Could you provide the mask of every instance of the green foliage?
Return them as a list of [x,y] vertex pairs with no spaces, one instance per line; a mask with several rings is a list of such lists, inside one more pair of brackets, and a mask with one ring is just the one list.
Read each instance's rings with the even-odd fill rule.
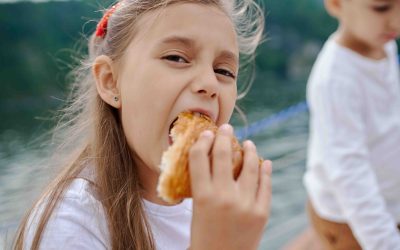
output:
[[3,121],[0,125],[0,131],[9,128],[19,130],[34,127],[38,124],[37,116],[50,116],[46,111],[58,107],[62,102],[58,100],[64,98],[66,84],[65,77],[73,63],[73,59],[80,44],[76,41],[82,40],[82,33],[88,33],[94,29],[96,23],[89,20],[99,18],[100,13],[94,12],[97,7],[93,1],[87,1],[81,2],[71,1],[69,2],[52,2],[37,4],[26,2],[11,4],[0,4],[0,29],[2,34],[0,41],[0,71],[2,91],[0,91],[0,113]]
[[72,52],[77,40],[81,38],[82,26],[85,25],[85,30],[93,30],[95,23],[88,21],[99,15],[94,12],[94,7],[87,2],[80,2],[73,1],[69,2],[52,2],[41,4],[37,4],[26,2],[15,4],[4,4],[0,5],[0,30],[2,30],[2,38],[0,42],[0,52],[2,60],[0,62],[0,74],[2,78],[2,84],[3,90],[0,94],[0,98],[12,98],[38,96],[45,96],[60,91],[64,85],[64,78],[66,71],[65,66],[72,63],[71,57],[74,53],[64,53],[68,50]]
[[[266,21],[266,41],[259,47],[256,60],[257,70],[257,76],[252,88],[245,100],[239,103],[248,110],[253,107],[262,108],[276,111],[304,100],[307,77],[319,49],[312,52],[308,52],[309,45],[320,46],[336,28],[336,21],[328,15],[325,11],[321,0],[263,0],[263,4],[265,11]],[[290,75],[294,68],[300,66],[304,72],[296,75]]]

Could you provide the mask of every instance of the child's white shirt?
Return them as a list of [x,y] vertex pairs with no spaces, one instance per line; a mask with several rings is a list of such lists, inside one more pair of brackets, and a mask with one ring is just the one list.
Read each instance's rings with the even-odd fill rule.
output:
[[356,237],[363,249],[390,250],[400,249],[400,234],[396,226],[400,221],[400,83],[397,49],[394,41],[385,45],[387,58],[380,60],[368,59],[336,43],[332,35],[322,49],[312,70],[307,88],[307,98],[310,109],[310,132],[307,169],[304,179],[304,183],[314,208],[321,217],[333,221],[349,223]]
[[[106,217],[101,203],[94,192],[90,183],[86,179],[78,178],[72,181],[72,182],[58,206],[52,215],[43,233],[41,242],[40,249],[94,249],[98,250],[103,249],[111,249]],[[190,238],[190,230],[192,214],[192,200],[188,199],[175,206],[161,206],[144,200],[145,210],[147,214],[157,249],[162,250],[181,250],[189,248]],[[39,207],[38,213],[34,213],[37,217],[31,217],[27,230],[25,232],[25,244],[24,249],[29,249],[36,231],[38,220],[43,207]]]

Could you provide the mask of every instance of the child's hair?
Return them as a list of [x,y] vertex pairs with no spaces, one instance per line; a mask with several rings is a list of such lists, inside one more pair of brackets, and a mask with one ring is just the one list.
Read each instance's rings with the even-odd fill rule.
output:
[[[89,166],[95,169],[95,179],[91,183],[101,199],[107,220],[110,237],[110,246],[114,249],[155,249],[152,234],[144,212],[141,195],[141,187],[132,154],[128,146],[117,110],[103,101],[97,93],[95,81],[90,69],[95,58],[100,55],[106,55],[115,61],[119,59],[135,34],[136,23],[145,13],[174,4],[188,2],[216,6],[226,13],[230,17],[236,28],[241,55],[253,55],[261,39],[264,25],[263,13],[259,6],[252,0],[121,0],[122,4],[118,6],[110,17],[105,38],[93,34],[89,40],[89,54],[80,66],[74,70],[74,80],[67,104],[53,133],[59,143],[51,159],[53,166],[63,169],[56,179],[52,182],[34,207],[43,204],[45,208],[38,214],[39,218],[37,227],[32,242],[31,249],[39,249],[42,234],[50,217],[72,180],[80,176],[85,167]],[[24,245],[24,234],[36,210],[32,208],[22,221],[17,233],[14,245],[15,249],[22,249]]]

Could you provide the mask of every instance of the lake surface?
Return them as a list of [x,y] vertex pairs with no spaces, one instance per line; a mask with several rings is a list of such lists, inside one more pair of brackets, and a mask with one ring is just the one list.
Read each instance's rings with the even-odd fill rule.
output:
[[[272,207],[270,220],[264,235],[260,249],[280,249],[307,226],[307,218],[304,211],[306,196],[302,183],[302,177],[305,169],[306,149],[308,134],[308,114],[304,112],[265,129],[250,139],[254,140],[262,157],[271,159],[273,163],[273,177],[272,181],[273,191]],[[33,140],[22,133],[8,129],[0,134],[0,237],[0,249],[7,248],[11,241],[18,222],[42,189],[43,185],[52,174],[52,170],[36,167],[45,154],[39,150],[32,150],[28,145]],[[254,109],[247,115],[250,123],[271,115],[271,111],[260,109]]]

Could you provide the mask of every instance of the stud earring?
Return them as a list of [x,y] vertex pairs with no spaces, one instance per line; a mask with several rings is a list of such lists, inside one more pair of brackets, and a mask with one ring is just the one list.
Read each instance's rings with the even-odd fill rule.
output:
[[119,100],[119,99],[116,95],[114,98],[115,103],[116,102],[120,101]]

